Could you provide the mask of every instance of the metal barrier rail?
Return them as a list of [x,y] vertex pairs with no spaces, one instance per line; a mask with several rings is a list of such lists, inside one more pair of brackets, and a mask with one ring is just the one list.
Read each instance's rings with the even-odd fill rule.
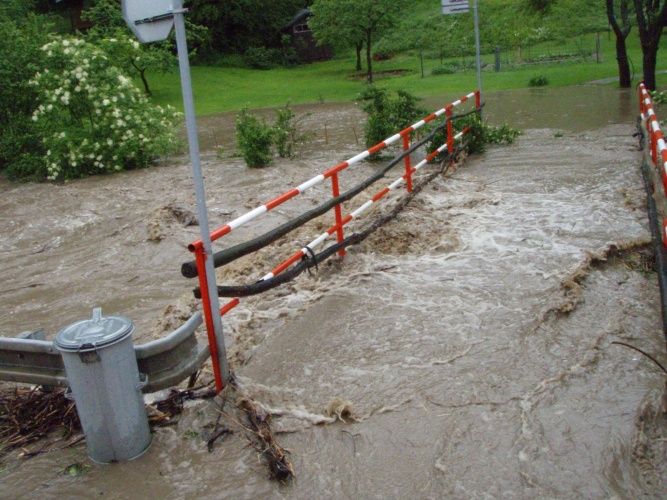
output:
[[[664,200],[667,195],[667,147],[654,107],[653,101],[643,82],[638,85],[640,118],[638,124],[638,130],[641,135],[640,144],[644,147],[648,137],[649,154],[643,154],[642,172],[647,198],[647,209],[653,242],[661,301],[661,311],[663,326],[663,333],[667,341],[667,222],[664,217],[661,222],[656,198],[662,197],[663,213],[664,216]],[[655,179],[656,174],[660,177],[661,182]],[[660,182],[662,186],[662,196],[660,196]]]
[[[481,91],[476,90],[451,103],[363,152],[333,167],[275,198],[240,216],[221,227],[211,232],[210,237],[213,242],[281,205],[327,179],[331,179],[333,199],[340,196],[340,191],[338,174],[349,167],[379,152],[402,139],[403,151],[410,150],[412,133],[442,115],[446,116],[446,143],[441,147],[442,151],[446,150],[453,155],[455,139],[463,136],[464,132],[454,135],[452,119],[454,108],[475,97],[475,110],[481,110]],[[396,188],[404,181],[408,192],[412,192],[412,176],[418,167],[412,167],[409,153],[405,157],[405,175],[377,194],[354,212],[343,218],[341,203],[334,205],[335,224],[308,245],[277,266],[262,279],[269,279],[281,273],[310,253],[313,247],[319,245],[335,233],[339,244],[344,241],[344,226],[367,210],[374,203]],[[221,371],[221,362],[218,358],[218,342],[222,339],[217,339],[214,324],[214,318],[209,293],[209,284],[206,269],[207,257],[202,240],[197,240],[188,246],[189,250],[194,253],[205,321],[207,331],[216,387],[219,392],[223,387],[223,379]],[[216,314],[223,316],[236,307],[241,302],[238,297],[225,304]],[[345,254],[345,249],[341,248],[338,253],[342,258]],[[419,169],[431,160],[426,159],[419,165]]]
[[[202,324],[202,313],[197,313],[176,330],[165,337],[145,344],[135,346],[139,372],[147,376],[147,383],[142,389],[144,393],[154,392],[174,386],[197,371],[209,356],[209,347],[198,343],[195,334],[196,329]],[[0,380],[41,385],[66,387],[68,384],[61,355],[54,346],[53,342],[28,338],[10,338],[0,337]]]
[[[655,111],[653,101],[644,83],[642,81],[638,87],[640,116],[645,125],[649,140],[650,156],[656,169],[659,169],[660,177],[662,181],[664,193],[667,193],[667,144]],[[667,247],[667,219],[663,218],[661,225],[661,238],[664,246]]]

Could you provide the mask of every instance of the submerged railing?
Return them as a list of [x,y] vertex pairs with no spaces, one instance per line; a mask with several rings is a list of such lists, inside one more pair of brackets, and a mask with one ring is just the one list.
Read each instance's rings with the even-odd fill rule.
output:
[[[656,113],[653,99],[642,81],[637,87],[639,102],[639,132],[642,138],[642,143],[646,142],[647,149],[642,167],[642,172],[647,193],[647,200],[649,220],[653,237],[657,271],[661,298],[661,304],[663,323],[663,332],[667,341],[667,196],[667,144]],[[661,180],[655,182],[655,177]]]
[[[467,114],[480,112],[482,106],[480,92],[476,91],[468,94],[429,115],[372,147],[333,167],[212,231],[210,235],[213,243],[330,178],[332,199],[271,231],[251,240],[213,254],[212,259],[216,268],[257,251],[313,219],[333,210],[334,224],[306,245],[278,264],[255,283],[239,286],[218,286],[218,295],[231,298],[219,311],[213,311],[210,304],[209,285],[205,271],[206,257],[203,241],[199,240],[189,245],[189,250],[195,254],[195,261],[183,263],[182,274],[188,278],[198,277],[199,285],[195,290],[195,297],[201,298],[217,390],[222,390],[223,380],[218,353],[218,341],[214,327],[214,314],[223,316],[238,306],[242,297],[261,293],[292,279],[306,269],[335,254],[344,256],[347,247],[358,243],[369,234],[358,233],[345,238],[345,226],[357,219],[390,193],[405,186],[407,193],[413,193],[413,175],[439,155],[446,154],[451,162],[468,128],[455,133],[453,121],[466,115],[454,116],[454,109],[474,98],[474,109]],[[377,173],[345,193],[340,192],[339,174],[354,165],[401,141],[403,152]],[[342,203],[350,200],[386,175],[389,170],[403,161],[404,174],[382,189],[356,209],[344,216],[342,212]],[[435,136],[440,129],[445,131],[444,143],[413,166],[411,155]],[[414,143],[414,132],[443,115],[446,119],[425,138]],[[336,243],[316,255],[315,250],[335,235]]]

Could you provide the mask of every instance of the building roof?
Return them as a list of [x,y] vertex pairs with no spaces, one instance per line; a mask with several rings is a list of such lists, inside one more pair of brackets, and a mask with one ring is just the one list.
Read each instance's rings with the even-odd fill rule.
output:
[[299,24],[304,24],[308,18],[312,17],[312,11],[308,8],[304,8],[296,14],[294,18],[286,25],[285,25],[283,29],[288,29],[293,27]]

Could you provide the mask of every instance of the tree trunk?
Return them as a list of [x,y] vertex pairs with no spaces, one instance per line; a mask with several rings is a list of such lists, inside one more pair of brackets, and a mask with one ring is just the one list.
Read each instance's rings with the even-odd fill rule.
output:
[[663,2],[661,7],[659,1],[651,0],[634,0],[637,19],[637,24],[640,37],[643,56],[643,71],[644,83],[649,90],[655,90],[656,86],[656,77],[655,73],[658,48],[663,29],[667,22],[667,2]]
[[619,76],[619,86],[622,88],[631,88],[631,75],[626,45],[626,38],[616,36],[616,56],[618,64]]
[[361,53],[363,48],[363,39],[362,41],[358,41],[355,45],[356,53],[356,71],[361,71],[362,69]]
[[145,73],[146,73],[146,69],[144,68],[140,70],[140,75],[143,85],[144,85],[145,93],[148,97],[152,95]]
[[[620,5],[620,12],[622,25],[619,25],[615,12],[614,0],[606,0],[606,7],[609,24],[614,32],[616,39],[616,55],[619,72],[619,84],[621,88],[629,88],[631,85],[631,77],[626,45],[626,41],[631,29],[629,18],[628,4],[630,0],[621,0]],[[598,44],[596,48],[599,55],[599,37],[597,40]]]
[[149,85],[148,81],[145,74],[146,73],[146,69],[147,68],[138,66],[134,60],[129,61],[138,73],[141,79],[144,87],[145,93],[148,97],[152,95]]
[[656,66],[658,46],[656,43],[651,45],[642,47],[643,53],[643,70],[644,82],[648,90],[656,90]]
[[373,84],[372,60],[372,34],[369,29],[366,34],[367,34],[366,46],[367,66],[367,80],[369,84]]

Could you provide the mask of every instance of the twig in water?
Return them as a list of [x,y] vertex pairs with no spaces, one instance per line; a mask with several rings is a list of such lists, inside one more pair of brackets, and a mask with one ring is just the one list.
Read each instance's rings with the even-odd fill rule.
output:
[[356,446],[356,440],[355,438],[360,436],[362,434],[358,433],[353,434],[345,430],[341,430],[342,433],[347,434],[351,438],[353,446],[353,454],[356,456],[357,451]]
[[610,344],[620,345],[634,350],[640,353],[652,361],[667,375],[667,369],[658,361],[651,355],[647,353],[641,349],[629,344],[622,342],[618,341],[614,341]]

